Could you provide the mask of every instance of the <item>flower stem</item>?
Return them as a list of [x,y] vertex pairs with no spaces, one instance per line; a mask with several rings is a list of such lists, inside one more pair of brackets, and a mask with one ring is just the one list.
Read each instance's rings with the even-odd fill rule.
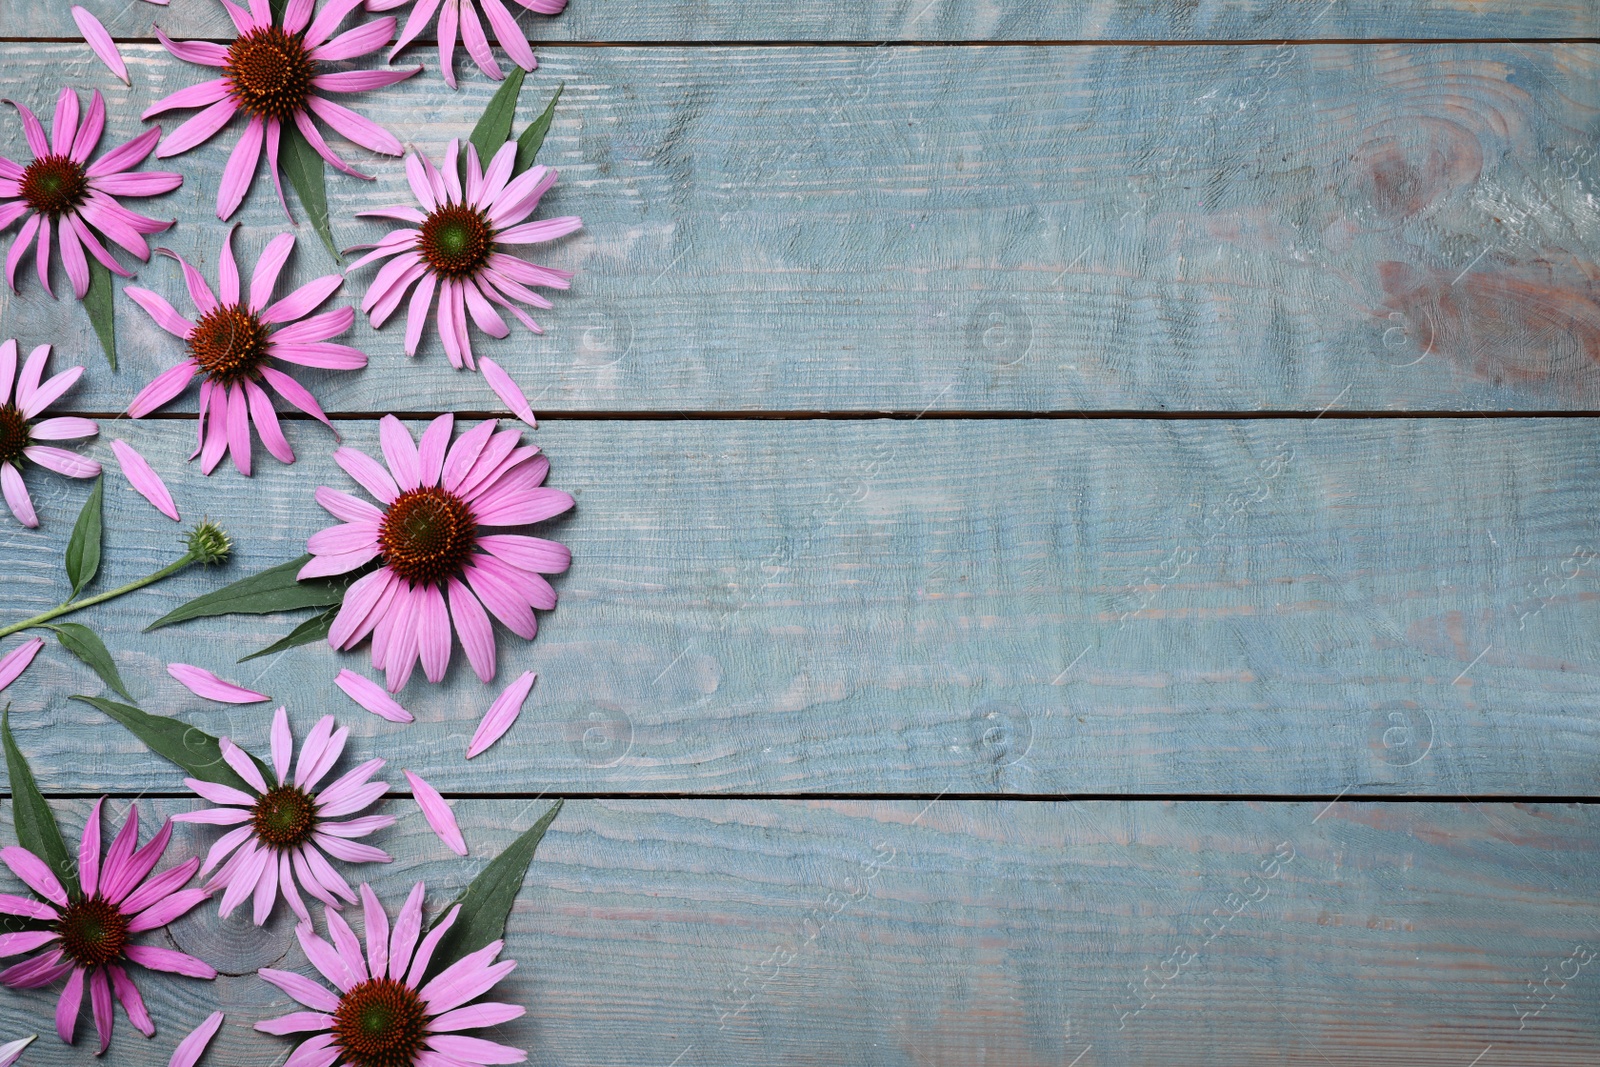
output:
[[183,557],[147,576],[112,590],[79,601],[69,601],[31,618],[0,629],[0,638],[47,623],[55,619],[110,600],[152,584],[181,571],[196,561],[198,557],[192,552],[187,552]]

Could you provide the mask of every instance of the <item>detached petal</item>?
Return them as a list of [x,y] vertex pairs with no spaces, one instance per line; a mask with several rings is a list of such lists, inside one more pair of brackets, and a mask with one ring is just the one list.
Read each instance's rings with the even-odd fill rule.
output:
[[429,825],[444,843],[460,856],[468,856],[468,850],[452,810],[439,793],[431,785],[408,769],[402,772],[410,784],[416,801]]
[[537,428],[537,420],[523,392],[514,380],[496,363],[488,357],[481,357],[479,362],[484,378],[501,400],[505,402],[513,413],[530,427]]
[[211,672],[195,666],[179,663],[168,664],[168,673],[186,687],[201,697],[219,702],[234,704],[244,704],[268,701],[268,696],[223,680]]
[[95,16],[81,6],[74,5],[71,9],[71,13],[90,48],[124,84],[131,85],[126,65],[119,53],[111,36]]
[[479,725],[469,745],[466,758],[470,760],[494,744],[515,722],[536,678],[535,672],[527,671],[503,691],[493,703]]
[[26,669],[45,643],[42,638],[34,637],[26,640],[19,646],[0,658],[0,690],[4,690]]
[[225,1017],[221,1010],[214,1012],[179,1043],[169,1063],[169,1067],[194,1067],[220,1027]]
[[345,668],[336,676],[335,683],[347,695],[365,709],[389,721],[399,723],[411,723],[415,718],[387,693],[382,686]]
[[160,477],[138,451],[124,441],[114,439],[110,445],[124,474],[135,489],[163,514],[174,521],[180,521],[180,515],[170,492]]

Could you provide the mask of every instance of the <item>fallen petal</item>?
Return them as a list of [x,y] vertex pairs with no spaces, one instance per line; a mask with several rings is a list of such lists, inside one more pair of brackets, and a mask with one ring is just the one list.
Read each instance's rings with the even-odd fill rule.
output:
[[444,843],[460,856],[468,856],[468,850],[452,810],[437,791],[432,786],[409,770],[402,771],[412,788],[414,797],[429,825]]
[[174,521],[180,521],[180,516],[172,496],[163,481],[141,454],[130,445],[121,440],[113,440],[111,446],[124,474],[135,489],[162,513]]
[[168,665],[168,673],[182,684],[201,697],[223,703],[242,704],[269,701],[268,696],[226,681],[204,669],[186,664],[174,663]]

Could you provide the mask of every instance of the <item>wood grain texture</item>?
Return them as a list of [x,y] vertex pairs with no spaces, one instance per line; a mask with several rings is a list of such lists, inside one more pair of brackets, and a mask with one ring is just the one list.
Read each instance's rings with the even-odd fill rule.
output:
[[[568,87],[543,157],[564,175],[546,211],[584,216],[587,228],[539,257],[580,272],[575,287],[540,317],[549,332],[479,345],[523,377],[539,411],[1174,409],[1594,409],[1600,400],[1600,168],[1589,133],[1600,101],[1600,46],[1450,45],[1288,47],[553,49],[526,94],[528,118],[559,82]],[[327,376],[320,395],[336,411],[486,409],[495,403],[477,375],[451,372],[435,340],[407,361],[398,320],[378,334],[361,325],[350,336],[374,358],[367,372]],[[15,43],[0,48],[0,92],[47,110],[60,80],[109,88],[115,137],[132,135],[144,104],[201,76],[149,45],[125,47],[137,88],[125,92],[80,47]],[[458,94],[425,76],[355,103],[430,154],[469,129],[492,86],[470,80]],[[177,159],[190,181],[156,207],[183,220],[163,240],[212,269],[222,233],[213,211],[219,173],[236,133]],[[114,411],[179,355],[179,345],[119,298],[123,373],[95,372],[77,404]],[[83,311],[48,300],[33,279],[0,306],[0,331],[100,361]],[[353,212],[409,199],[397,161],[371,159],[375,184],[334,175],[329,196],[342,241],[372,240],[384,231]],[[239,216],[250,257],[285,223],[263,175]],[[181,275],[168,260],[140,268],[140,283],[180,298]],[[329,261],[307,231],[295,277],[325,273]],[[20,152],[18,124],[5,120],[0,151]],[[372,276],[362,271],[347,287],[356,300]]]
[[[568,803],[541,847],[511,919],[508,952],[523,964],[496,992],[530,1010],[495,1036],[529,1050],[531,1063],[774,1065],[868,1062],[890,1065],[1112,1065],[1173,1062],[1214,1067],[1317,1063],[1463,1067],[1492,1044],[1494,1064],[1590,1063],[1600,1052],[1596,963],[1571,976],[1574,945],[1600,948],[1594,911],[1596,810],[1562,805],[1243,804],[888,802],[577,801]],[[261,932],[241,922],[220,923],[208,908],[174,925],[172,941],[244,975],[208,983],[159,978],[144,985],[160,1034],[146,1042],[120,1019],[109,1063],[163,1066],[178,1036],[217,1006],[230,1014],[207,1064],[277,1063],[291,1046],[248,1029],[255,1020],[293,1010],[286,998],[247,972],[265,964],[309,972],[281,916]],[[482,860],[459,861],[428,833],[410,800],[389,801],[402,822],[379,839],[399,862],[369,871],[380,896],[396,902],[419,877],[436,905],[448,901]],[[42,991],[0,996],[0,1025],[7,1034],[43,1032],[26,1064],[82,1064],[87,1050],[63,1048],[50,1031],[54,996]],[[487,856],[543,810],[543,801],[457,802],[469,846]],[[169,856],[193,854],[214,832],[182,826]],[[86,801],[61,806],[66,826],[81,827]],[[1551,977],[1544,1001],[1528,991]],[[1128,986],[1146,986],[1144,1010]]]
[[[1553,0],[1525,5],[1502,0],[1240,0],[1223,4],[1168,0],[875,0],[843,6],[815,0],[663,0],[646,4],[573,3],[559,18],[536,16],[514,8],[532,40],[616,42],[792,41],[1141,40],[1165,41],[1265,39],[1581,37],[1600,35],[1600,19],[1593,5],[1580,0]],[[87,5],[119,39],[153,39],[152,21],[172,35],[230,36],[232,27],[216,0],[178,0],[165,9],[95,0]],[[8,0],[7,35],[73,38],[79,34],[66,9],[42,0]]]
[[[551,423],[534,436],[554,462],[551,484],[576,494],[577,511],[546,529],[574,549],[575,567],[555,582],[563,600],[532,644],[502,635],[502,685],[527,668],[542,675],[515,730],[469,766],[459,756],[492,695],[457,656],[442,687],[415,677],[401,699],[420,721],[402,729],[365,714],[328,683],[340,667],[367,670],[366,653],[334,654],[321,644],[234,666],[293,627],[293,617],[203,620],[141,636],[139,628],[195,594],[302,553],[306,536],[331,522],[311,499],[317,484],[350,485],[329,459],[330,435],[314,422],[289,427],[302,460],[288,469],[267,458],[248,484],[227,468],[207,482],[182,461],[194,441],[191,423],[107,423],[104,436],[126,437],[168,478],[185,516],[221,519],[239,543],[237,561],[215,575],[195,571],[80,617],[109,638],[123,675],[145,707],[263,746],[272,704],[232,709],[196,699],[164,673],[167,661],[195,663],[267,693],[300,715],[335,711],[361,735],[423,754],[434,785],[450,791],[1075,793],[1094,792],[1592,795],[1600,737],[1600,646],[1597,642],[1595,420],[1179,421]],[[14,726],[57,791],[173,786],[180,776],[70,694],[97,690],[89,671],[52,646],[10,690]],[[2,620],[50,607],[66,595],[58,561],[85,486],[36,472],[43,530],[6,526],[0,568],[11,580]],[[176,529],[111,474],[105,589],[174,558]],[[343,423],[347,442],[377,454],[374,424]]]

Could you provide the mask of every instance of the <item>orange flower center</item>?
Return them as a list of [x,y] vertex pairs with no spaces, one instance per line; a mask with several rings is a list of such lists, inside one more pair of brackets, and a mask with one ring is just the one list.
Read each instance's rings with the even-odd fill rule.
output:
[[0,462],[17,460],[31,441],[26,420],[19,409],[15,404],[8,402],[0,405]]
[[55,219],[79,206],[85,198],[88,188],[87,176],[83,167],[65,155],[46,155],[33,160],[25,170],[20,185],[21,196],[35,211]]
[[493,232],[487,219],[479,210],[467,206],[450,204],[439,208],[427,216],[420,229],[419,251],[436,275],[450,280],[475,276],[485,264],[493,248]]
[[188,338],[188,346],[191,354],[212,379],[228,384],[258,377],[258,368],[268,353],[269,328],[241,303],[218,308],[204,315]]
[[62,951],[79,966],[90,968],[103,965],[120,957],[128,939],[128,921],[115,906],[100,896],[95,896],[68,904],[54,926],[61,937]]
[[238,105],[255,117],[288,121],[303,105],[316,72],[315,64],[299,36],[292,36],[276,25],[242,34],[230,45],[224,71],[231,84],[232,94]]
[[477,522],[467,504],[457,496],[438,487],[425,487],[402,493],[389,508],[380,526],[379,541],[385,563],[398,575],[414,584],[444,584],[449,578],[458,577],[471,555],[477,539]]
[[283,851],[295,848],[311,838],[315,825],[315,804],[304,791],[293,785],[283,785],[262,795],[255,804],[252,814],[252,825],[258,840],[274,850]]
[[426,1017],[424,1005],[416,992],[402,983],[386,978],[375,978],[357,985],[342,997],[334,1014],[333,1039],[352,1067],[410,1067],[424,1048]]

